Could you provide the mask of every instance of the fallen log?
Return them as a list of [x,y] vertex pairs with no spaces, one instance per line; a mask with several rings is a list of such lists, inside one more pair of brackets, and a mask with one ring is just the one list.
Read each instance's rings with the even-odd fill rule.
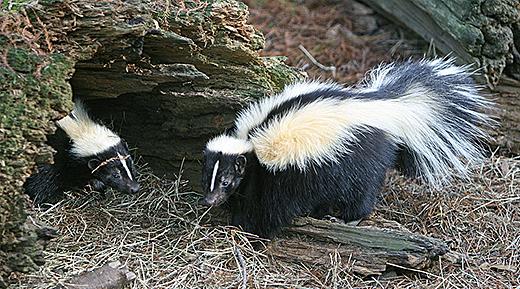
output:
[[123,288],[136,278],[136,276],[133,272],[129,271],[126,265],[122,265],[119,261],[113,261],[91,271],[85,272],[71,279],[64,284],[57,287],[54,289],[121,289]]
[[356,226],[305,217],[296,219],[286,231],[290,237],[273,241],[267,249],[273,257],[289,262],[316,265],[331,266],[330,254],[340,254],[342,260],[349,260],[352,271],[363,276],[380,275],[387,271],[392,267],[407,268],[414,270],[421,270],[431,265],[433,261],[450,252],[448,245],[442,240],[412,233],[404,229],[395,229],[400,227],[395,222],[384,220],[371,221],[371,223],[380,225],[387,224],[393,229],[367,226],[362,223]]
[[449,0],[434,1],[430,0],[362,0],[367,4],[390,19],[409,28],[437,47],[445,54],[452,53],[466,63],[477,63],[483,70],[489,84],[493,86],[498,84],[505,69],[512,78],[520,78],[520,59],[518,52],[520,44],[518,39],[520,32],[520,4],[514,0],[492,0],[488,1],[470,0],[453,1]]

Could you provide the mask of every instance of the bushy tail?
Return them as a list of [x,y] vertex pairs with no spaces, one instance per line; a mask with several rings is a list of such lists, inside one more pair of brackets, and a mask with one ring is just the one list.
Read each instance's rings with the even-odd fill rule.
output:
[[73,110],[70,114],[63,118],[57,121],[57,125],[66,132],[68,136],[72,139],[76,139],[80,137],[88,129],[96,126],[96,124],[89,116],[85,108],[83,103],[78,98],[74,104]]
[[478,87],[472,79],[467,67],[455,66],[452,59],[435,59],[437,60],[415,62],[409,61],[399,64],[392,64],[380,67],[371,72],[368,78],[357,91],[359,98],[372,103],[371,119],[366,119],[361,123],[384,130],[401,146],[402,150],[398,158],[398,168],[407,175],[421,177],[432,185],[438,186],[448,181],[453,172],[466,177],[469,164],[481,161],[483,153],[479,141],[489,137],[483,128],[494,124],[490,117],[482,111],[491,108],[493,104],[478,93]]
[[103,125],[97,123],[90,118],[82,102],[78,98],[75,102],[73,111],[67,116],[57,122],[57,124],[68,136],[73,142],[71,150],[71,153],[81,157],[95,154],[95,153],[100,152],[109,147],[117,144],[120,140],[119,136]]

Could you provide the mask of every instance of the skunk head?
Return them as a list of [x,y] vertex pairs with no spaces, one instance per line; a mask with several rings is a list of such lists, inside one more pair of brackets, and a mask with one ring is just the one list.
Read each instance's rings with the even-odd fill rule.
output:
[[126,143],[123,139],[117,145],[113,146],[106,150],[88,158],[87,164],[92,173],[92,176],[107,186],[124,193],[136,193],[140,188],[135,176],[135,167]]
[[72,143],[69,153],[74,158],[86,162],[91,172],[93,178],[103,183],[104,185],[125,193],[136,193],[139,189],[139,185],[136,180],[135,175],[135,168],[126,142],[116,134],[105,126],[96,122],[91,119],[80,101],[76,101],[73,112],[57,122],[58,126],[66,132]]
[[252,146],[250,142],[225,135],[222,135],[209,141],[204,152],[204,156],[202,178],[202,186],[206,195],[202,203],[209,206],[218,206],[227,200],[233,193],[237,191],[243,178],[244,178],[248,161],[248,157],[253,151]]

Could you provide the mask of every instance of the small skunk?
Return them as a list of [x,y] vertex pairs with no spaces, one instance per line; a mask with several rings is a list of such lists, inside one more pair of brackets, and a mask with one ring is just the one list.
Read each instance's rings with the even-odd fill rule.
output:
[[57,122],[57,126],[64,131],[68,138],[67,143],[55,154],[55,163],[51,165],[45,165],[39,166],[36,172],[28,178],[24,185],[25,191],[37,204],[58,202],[64,196],[64,192],[75,188],[89,186],[92,190],[103,191],[108,187],[127,193],[136,193],[139,189],[139,185],[135,177],[135,168],[126,142],[106,127],[93,121],[87,113],[79,99],[75,104],[72,113]]
[[336,210],[346,222],[366,217],[372,210],[383,184],[387,170],[394,167],[409,177],[420,178],[436,188],[450,181],[450,174],[468,175],[468,165],[482,160],[482,150],[479,142],[488,137],[481,127],[492,125],[493,121],[481,110],[493,104],[480,95],[466,67],[455,66],[452,59],[437,59],[381,65],[370,73],[365,81],[356,87],[346,88],[334,83],[303,82],[290,85],[281,93],[252,104],[240,113],[229,131],[210,140],[205,147],[202,178],[202,184],[206,195],[202,203],[215,207],[229,199],[232,216],[232,224],[263,237],[272,237],[281,227],[290,223],[294,217],[307,214],[319,218]]

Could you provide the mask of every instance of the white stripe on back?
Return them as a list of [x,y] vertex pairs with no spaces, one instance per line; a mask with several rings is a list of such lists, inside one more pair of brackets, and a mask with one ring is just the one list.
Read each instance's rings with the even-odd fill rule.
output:
[[120,159],[120,161],[125,169],[125,170],[127,174],[131,181],[132,180],[133,180],[131,173],[126,163],[126,161],[118,152],[117,154]]
[[68,136],[72,141],[72,145],[70,151],[72,154],[80,157],[92,156],[104,151],[105,151],[121,142],[120,137],[103,125],[95,122],[90,118],[86,110],[81,102],[76,100],[73,112],[67,116],[56,122],[56,123]]
[[214,167],[213,171],[212,178],[210,186],[210,191],[212,192],[214,188],[216,176],[218,171],[219,161],[220,160],[217,160]]

